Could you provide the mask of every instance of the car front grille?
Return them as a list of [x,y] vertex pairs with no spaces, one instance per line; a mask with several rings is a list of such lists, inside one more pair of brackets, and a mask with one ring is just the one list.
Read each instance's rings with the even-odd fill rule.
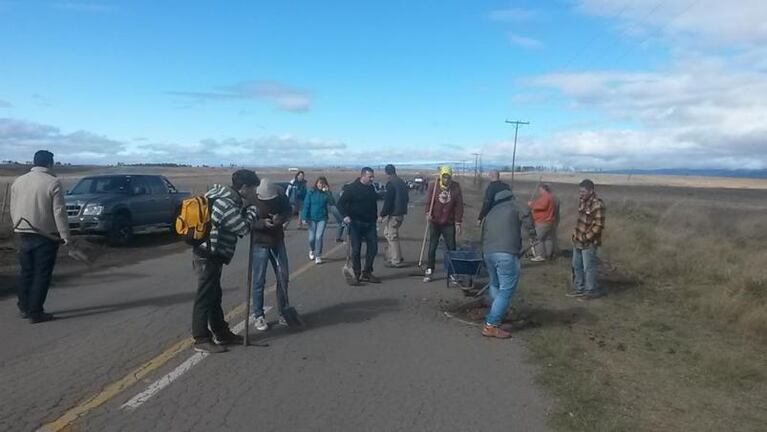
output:
[[66,209],[68,217],[69,216],[76,216],[80,215],[81,205],[66,205]]

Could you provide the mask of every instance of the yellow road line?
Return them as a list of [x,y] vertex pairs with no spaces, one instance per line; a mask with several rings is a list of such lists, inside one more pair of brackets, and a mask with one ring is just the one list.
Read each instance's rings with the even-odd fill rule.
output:
[[[55,421],[43,425],[38,431],[51,432],[57,432],[66,428],[81,417],[112,399],[148,375],[166,364],[166,363],[191,347],[194,342],[192,338],[186,338],[176,343],[155,357],[140,366],[122,378],[106,386],[100,391],[67,411]],[[228,321],[244,312],[247,304],[242,303],[229,312],[224,318]],[[309,262],[289,275],[292,280],[316,266],[313,262]],[[340,244],[330,250],[329,254],[334,253],[344,245]],[[270,292],[276,289],[276,284],[272,284],[265,292]]]

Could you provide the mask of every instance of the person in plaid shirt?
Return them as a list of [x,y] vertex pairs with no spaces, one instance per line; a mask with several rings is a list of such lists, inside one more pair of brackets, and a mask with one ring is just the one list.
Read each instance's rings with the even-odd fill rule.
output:
[[604,202],[595,194],[595,185],[591,180],[585,179],[579,185],[579,193],[580,201],[578,211],[578,220],[572,237],[573,245],[573,259],[572,263],[574,283],[573,291],[567,294],[571,297],[582,297],[586,299],[599,297],[597,282],[597,251],[601,244],[601,238],[605,225],[605,218],[606,208]]

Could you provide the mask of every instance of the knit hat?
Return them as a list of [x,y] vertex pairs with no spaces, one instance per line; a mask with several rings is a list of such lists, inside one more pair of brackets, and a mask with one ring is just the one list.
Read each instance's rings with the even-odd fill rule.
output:
[[447,189],[449,185],[448,184],[448,183],[444,181],[443,176],[446,175],[452,177],[453,173],[452,167],[446,165],[439,167],[439,184],[442,190],[443,189]]

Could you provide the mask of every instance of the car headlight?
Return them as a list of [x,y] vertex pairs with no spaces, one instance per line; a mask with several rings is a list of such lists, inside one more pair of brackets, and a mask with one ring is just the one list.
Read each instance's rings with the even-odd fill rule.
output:
[[103,211],[104,208],[103,205],[95,204],[88,204],[84,209],[82,214],[86,216],[96,216],[100,215]]

